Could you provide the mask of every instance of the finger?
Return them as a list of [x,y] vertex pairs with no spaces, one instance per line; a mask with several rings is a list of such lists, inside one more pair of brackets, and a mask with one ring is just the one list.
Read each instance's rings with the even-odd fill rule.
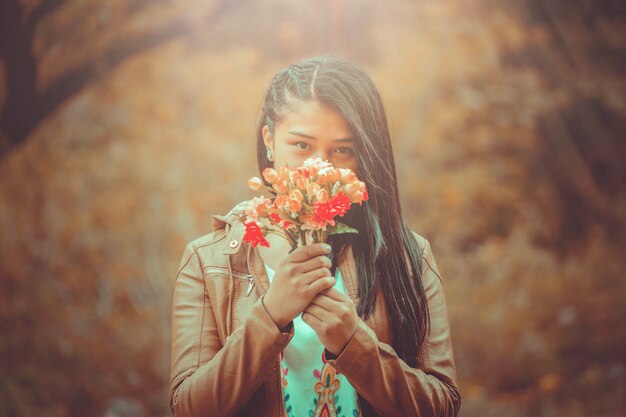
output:
[[324,290],[317,294],[313,299],[310,304],[314,304],[319,306],[329,311],[333,311],[338,309],[338,307],[343,300],[338,300],[328,297],[324,292],[329,290]]
[[323,325],[322,320],[321,320],[316,316],[314,314],[307,311],[303,311],[302,314],[302,321],[309,325],[318,334],[321,330]]
[[315,256],[328,254],[331,251],[325,248],[327,244],[321,243],[312,244],[303,246],[298,248],[291,253],[287,257],[289,261],[294,262],[303,262]]
[[322,268],[329,268],[332,266],[332,262],[328,256],[324,255],[319,255],[300,263],[294,263],[295,267],[294,268],[297,272],[304,273],[315,269]]
[[325,268],[318,268],[320,269],[315,269],[306,273],[301,275],[300,280],[307,285],[311,285],[315,281],[321,278],[328,277],[332,276],[329,269]]
[[329,311],[321,307],[316,304],[310,304],[302,311],[312,314],[319,320],[323,322],[328,322],[333,316],[332,312]]
[[311,308],[314,306],[308,306],[302,313],[302,319],[305,321],[311,321],[317,325],[318,327],[322,325],[324,321],[323,318],[329,314],[318,306],[315,306],[315,308]]
[[310,284],[308,286],[306,290],[307,296],[311,297],[311,299],[318,293],[324,289],[332,287],[336,281],[335,277],[329,276],[331,277],[325,277],[315,280]]
[[320,292],[320,295],[323,295],[328,297],[336,301],[347,301],[352,299],[346,294],[341,291],[336,287],[332,287],[328,288]]

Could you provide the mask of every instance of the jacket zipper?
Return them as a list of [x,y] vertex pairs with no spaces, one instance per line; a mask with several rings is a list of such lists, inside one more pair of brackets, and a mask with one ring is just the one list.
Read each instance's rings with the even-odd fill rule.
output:
[[[275,385],[273,385],[277,388],[278,406],[278,413],[277,417],[283,417],[285,413],[284,412],[283,393],[281,379],[281,369],[280,356],[276,361],[277,365],[275,381]],[[249,278],[249,285],[247,290],[245,296],[248,296],[255,284],[252,275],[248,274]],[[248,246],[246,257],[249,272],[251,271],[250,264],[250,258],[251,248],[252,247]],[[264,292],[262,288],[261,287],[261,292]],[[265,294],[261,294],[262,297]]]
[[248,285],[245,295],[245,297],[248,297],[250,294],[255,284],[253,278],[251,274],[248,274],[247,278],[249,282]]
[[[232,272],[233,277],[244,280],[248,280],[248,286],[245,293],[245,297],[248,297],[255,285],[253,277],[250,273],[246,273]],[[274,385],[278,387],[278,400],[279,409],[278,417],[282,417],[282,385],[280,381],[280,363],[281,362],[277,361],[278,366],[276,374],[276,385]],[[207,268],[203,271],[206,273],[212,272],[215,273],[220,273],[228,275],[228,271],[218,267],[211,268]],[[233,318],[232,316],[230,322],[232,327],[233,322]],[[231,315],[235,315],[233,311],[231,311]],[[229,329],[230,333],[232,333],[232,329]]]
[[[248,281],[248,286],[246,290],[245,295],[247,297],[249,296],[255,284],[252,275],[248,273],[232,272],[233,277],[238,279],[242,279]],[[220,273],[228,275],[228,271],[223,269],[219,267],[211,267],[205,269],[205,273],[211,272],[216,273]]]

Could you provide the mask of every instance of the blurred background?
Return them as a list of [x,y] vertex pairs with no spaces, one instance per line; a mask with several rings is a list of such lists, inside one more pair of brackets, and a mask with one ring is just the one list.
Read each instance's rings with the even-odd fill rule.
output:
[[350,0],[289,1],[67,0],[1,0],[0,11],[0,416],[170,416],[168,397],[171,289],[186,242],[211,231],[211,214],[222,213],[255,194],[245,186],[248,177],[257,174],[254,136],[263,96],[275,71],[304,57],[327,52],[342,54],[365,68],[381,91],[389,119],[405,216],[411,228],[430,240],[444,281],[461,390],[463,417],[622,416],[626,411],[626,227],[626,83],[626,12],[624,2],[581,0],[364,1]]

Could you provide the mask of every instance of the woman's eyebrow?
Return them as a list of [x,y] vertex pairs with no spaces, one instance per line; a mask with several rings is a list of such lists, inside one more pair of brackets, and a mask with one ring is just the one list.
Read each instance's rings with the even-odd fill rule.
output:
[[[299,136],[309,139],[318,139],[313,136],[305,134],[300,132],[294,131],[289,131],[288,133]],[[342,138],[340,139],[336,139],[335,142],[348,143],[354,142],[352,138]]]

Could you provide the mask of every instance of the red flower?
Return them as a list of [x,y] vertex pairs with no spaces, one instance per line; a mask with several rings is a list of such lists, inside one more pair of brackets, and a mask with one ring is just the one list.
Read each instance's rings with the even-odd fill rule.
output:
[[283,220],[277,213],[270,213],[269,216],[274,222],[284,229],[288,228],[293,222],[287,220]]
[[277,213],[270,213],[269,216],[276,224],[280,224],[281,220],[282,221],[280,217]]
[[315,209],[314,214],[314,221],[316,224],[320,224],[324,225],[326,223],[330,224],[331,226],[335,226],[334,218],[338,213],[336,209],[333,206],[330,201],[322,202],[316,201],[314,204]]
[[350,209],[351,203],[350,199],[340,191],[339,193],[330,200],[330,203],[337,212],[337,216],[342,216]]
[[309,178],[311,177],[311,173],[309,169],[305,167],[302,166],[295,169],[298,173],[308,179]]
[[262,246],[269,247],[269,242],[265,238],[259,226],[255,221],[245,223],[245,228],[244,241],[250,243],[252,247],[256,247],[259,243]]

